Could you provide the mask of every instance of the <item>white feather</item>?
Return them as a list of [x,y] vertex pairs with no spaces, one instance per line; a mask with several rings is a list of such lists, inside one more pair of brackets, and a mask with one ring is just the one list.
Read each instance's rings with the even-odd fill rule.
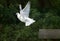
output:
[[[24,16],[29,17],[30,9],[30,2],[28,2],[24,9],[20,10],[20,14]],[[21,6],[20,5],[20,7],[21,7]]]
[[16,13],[17,17],[20,21],[25,23],[25,26],[30,26],[31,24],[35,22],[36,21],[30,18],[29,17],[30,7],[30,3],[29,1],[23,10],[20,3],[19,7],[20,9],[20,13]]
[[36,21],[30,18],[27,18],[25,24],[25,26],[29,26]]

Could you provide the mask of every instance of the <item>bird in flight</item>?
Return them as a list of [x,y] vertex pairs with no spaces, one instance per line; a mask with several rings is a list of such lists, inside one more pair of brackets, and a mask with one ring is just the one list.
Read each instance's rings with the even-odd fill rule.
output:
[[18,13],[16,13],[17,17],[20,21],[25,23],[25,26],[29,26],[35,22],[36,21],[31,18],[29,18],[30,6],[30,1],[28,1],[28,2],[24,8],[22,9],[21,3],[19,6],[20,10],[20,13],[16,12]]

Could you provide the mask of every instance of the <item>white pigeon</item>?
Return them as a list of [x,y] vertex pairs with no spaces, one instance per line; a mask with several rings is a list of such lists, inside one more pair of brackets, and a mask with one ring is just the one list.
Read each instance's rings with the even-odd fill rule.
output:
[[30,3],[29,1],[23,10],[20,3],[19,7],[20,9],[20,13],[16,13],[17,17],[20,21],[25,23],[25,26],[30,26],[31,24],[35,22],[36,21],[30,18],[29,17],[30,7]]

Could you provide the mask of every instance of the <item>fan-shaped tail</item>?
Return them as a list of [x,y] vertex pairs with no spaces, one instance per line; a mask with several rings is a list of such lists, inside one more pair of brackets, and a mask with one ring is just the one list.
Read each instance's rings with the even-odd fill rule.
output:
[[35,20],[29,18],[27,22],[26,21],[25,26],[29,26],[35,22]]

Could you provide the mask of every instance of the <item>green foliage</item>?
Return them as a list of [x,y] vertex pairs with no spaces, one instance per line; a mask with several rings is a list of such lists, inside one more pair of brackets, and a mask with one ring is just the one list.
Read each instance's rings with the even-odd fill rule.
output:
[[17,17],[16,19],[16,15],[17,9],[14,8],[17,8],[13,6],[15,5],[11,5],[11,6],[8,7],[10,8],[4,7],[3,8],[1,7],[0,6],[1,10],[0,8],[1,16],[0,14],[1,18],[0,16],[1,20],[0,23],[4,23],[2,24],[6,23],[5,24],[9,23],[7,24],[14,22],[12,23],[16,23]]
[[40,18],[40,14],[41,15],[39,11],[38,10],[34,8],[35,9],[32,8],[31,10],[30,17],[36,19],[34,20],[39,20],[36,18]]
[[[31,26],[27,27],[24,24],[23,22],[20,22],[17,18],[16,16],[16,12],[19,12],[19,7],[18,6],[19,4],[22,3],[23,8],[25,5],[24,5],[24,2],[26,4],[28,0],[10,0],[8,1],[8,0],[0,0],[0,41],[40,41],[40,39],[38,38],[38,31],[39,31],[39,29],[60,29],[60,3],[59,3],[60,2],[59,0],[49,0],[48,1],[46,0],[44,3],[46,2],[46,4],[44,5],[44,7],[41,4],[43,4],[43,3],[40,3],[41,0],[39,1],[39,0],[30,0],[31,1],[31,11],[30,11],[30,18],[32,18],[37,21],[31,25]],[[40,11],[39,9],[41,9]],[[38,6],[38,5],[40,5]],[[51,5],[49,6],[49,5]],[[41,7],[43,7],[41,8]],[[50,4],[51,3],[51,4]],[[48,5],[49,4],[49,5]],[[38,7],[38,8],[37,7]],[[41,13],[42,12],[42,13]],[[42,41],[42,40],[41,40]]]

